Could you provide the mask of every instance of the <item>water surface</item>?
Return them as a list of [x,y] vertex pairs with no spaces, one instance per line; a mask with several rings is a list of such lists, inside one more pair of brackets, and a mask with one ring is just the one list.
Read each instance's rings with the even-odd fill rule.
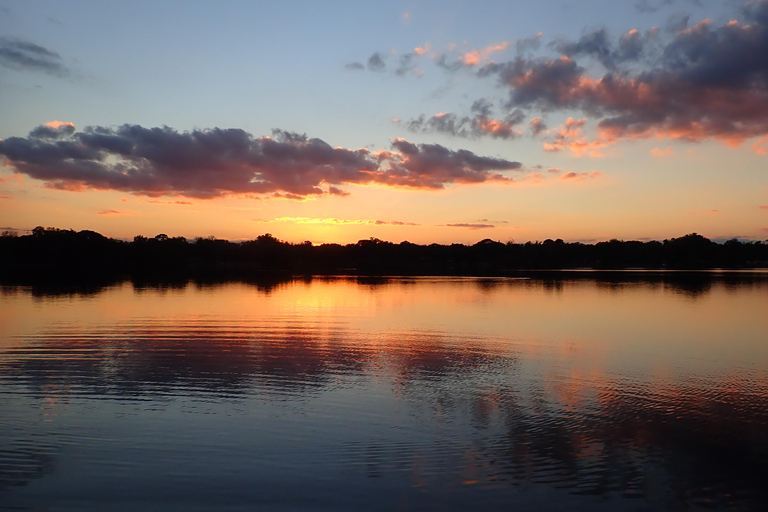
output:
[[467,510],[633,510],[762,509],[768,505],[768,284],[765,279],[704,282],[632,279],[627,281],[445,278],[315,279],[264,286],[242,283],[140,287],[127,283],[87,292],[53,293],[20,287],[2,288],[0,307],[0,508],[39,510]]

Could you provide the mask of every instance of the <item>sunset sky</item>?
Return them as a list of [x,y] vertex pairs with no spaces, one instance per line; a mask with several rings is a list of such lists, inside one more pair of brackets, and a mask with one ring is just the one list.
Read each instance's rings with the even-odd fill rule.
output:
[[317,2],[311,1],[0,1],[0,229],[24,232],[38,225],[99,232],[109,237],[130,239],[135,235],[212,236],[233,240],[250,239],[267,232],[282,240],[349,243],[365,238],[422,243],[474,243],[482,239],[522,242],[550,238],[589,242],[612,239],[663,239],[696,232],[713,239],[768,240],[768,0],[613,0]]

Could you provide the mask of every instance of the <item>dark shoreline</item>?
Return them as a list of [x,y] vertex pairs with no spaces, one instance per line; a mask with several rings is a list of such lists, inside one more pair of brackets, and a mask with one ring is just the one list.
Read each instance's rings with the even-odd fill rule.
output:
[[190,242],[182,237],[172,238],[162,234],[153,238],[137,237],[131,242],[110,239],[92,231],[76,231],[39,227],[27,236],[0,235],[0,284],[114,282],[128,279],[139,282],[224,281],[235,280],[258,281],[280,281],[301,276],[342,275],[365,276],[440,276],[574,278],[587,274],[592,278],[628,279],[638,275],[646,279],[658,275],[692,278],[694,272],[705,273],[708,280],[714,274],[759,274],[768,271],[768,243],[733,240],[720,245],[694,233],[662,242],[612,241],[587,244],[548,240],[523,244],[503,243],[487,239],[472,245],[420,245],[407,242],[396,244],[372,238],[345,245],[329,244],[314,246],[310,243],[290,244],[266,234],[246,242],[232,242],[210,238],[198,238]]

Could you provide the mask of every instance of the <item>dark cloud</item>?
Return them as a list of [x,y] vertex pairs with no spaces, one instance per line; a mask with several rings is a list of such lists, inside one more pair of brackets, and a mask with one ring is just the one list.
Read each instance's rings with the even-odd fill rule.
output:
[[[592,77],[567,54],[558,59],[528,59],[519,57],[510,62],[486,65],[479,72],[480,76],[496,75],[509,91],[509,108],[536,108],[543,112],[578,110],[600,119],[598,127],[602,137],[608,139],[657,136],[694,141],[712,138],[734,145],[752,137],[768,134],[768,46],[768,0],[749,3],[742,12],[742,22],[734,21],[718,26],[707,20],[679,32],[663,46],[658,64],[643,71],[609,71],[600,78]],[[629,55],[639,48],[632,41],[613,44],[597,36],[569,50],[573,55],[585,53],[602,56],[615,66],[619,55]]]
[[454,113],[441,113],[428,117],[422,115],[407,122],[408,129],[413,132],[438,132],[458,137],[471,138],[486,136],[503,139],[512,139],[520,135],[514,128],[524,121],[525,116],[521,110],[515,109],[502,119],[493,119],[492,104],[483,98],[474,102],[471,108],[471,116],[460,117]]
[[541,45],[541,39],[543,34],[541,32],[532,37],[519,39],[515,41],[513,46],[518,54],[534,51],[539,49]]
[[414,186],[428,188],[442,188],[445,183],[478,183],[490,181],[511,181],[510,179],[492,171],[519,170],[522,166],[521,162],[479,156],[467,150],[454,151],[437,144],[415,144],[403,139],[396,139],[392,145],[401,155],[391,159],[390,168],[381,181],[388,184]]
[[672,0],[659,0],[655,1],[651,0],[639,0],[635,3],[635,7],[637,11],[648,14],[657,12],[661,8],[672,4]]
[[386,68],[386,64],[383,57],[379,52],[374,52],[368,60],[367,65],[368,69],[372,71],[384,71]]
[[403,76],[407,74],[416,70],[413,61],[417,54],[411,52],[406,54],[400,55],[399,62],[399,66],[395,72],[398,76]]
[[0,66],[21,71],[36,71],[63,77],[69,74],[68,69],[61,63],[61,56],[57,53],[36,44],[30,42],[17,39],[11,39],[0,36]]
[[70,123],[49,123],[51,124],[41,125],[31,131],[29,135],[30,138],[45,139],[57,139],[66,137],[75,133],[75,126]]
[[345,69],[350,70],[363,70],[366,68],[365,67],[362,63],[358,62],[353,62],[345,65]]
[[547,126],[541,117],[538,117],[531,119],[530,124],[531,131],[534,136],[536,136],[547,130]]
[[554,44],[555,49],[565,56],[572,57],[583,55],[588,55],[599,61],[606,69],[614,71],[622,64],[628,62],[635,62],[641,59],[646,43],[657,35],[658,31],[653,30],[643,35],[636,30],[632,30],[620,37],[615,43],[604,28],[600,28],[583,34],[577,42],[565,41],[559,41]]
[[448,61],[452,57],[445,53],[444,53],[437,56],[434,61],[437,66],[447,71],[454,72],[465,67],[465,64],[460,60],[456,60]]
[[521,168],[520,162],[479,156],[467,150],[454,151],[435,144],[414,144],[398,138],[392,144],[394,151],[371,152],[366,149],[353,150],[334,147],[319,139],[281,130],[273,130],[273,137],[255,138],[243,130],[218,128],[180,133],[168,127],[150,128],[128,124],[115,128],[89,127],[80,132],[68,131],[61,122],[53,133],[46,127],[38,127],[26,138],[10,137],[0,142],[0,154],[15,171],[46,182],[49,187],[72,190],[89,189],[117,190],[152,196],[171,195],[205,198],[234,194],[278,194],[282,197],[295,198],[322,194],[347,195],[338,185],[379,183],[385,185],[442,189],[447,184],[510,180],[497,172]]
[[[635,4],[636,11],[646,14],[651,14],[656,12],[663,8],[673,5],[676,0],[637,0]],[[689,3],[698,6],[702,6],[702,0],[685,0]]]

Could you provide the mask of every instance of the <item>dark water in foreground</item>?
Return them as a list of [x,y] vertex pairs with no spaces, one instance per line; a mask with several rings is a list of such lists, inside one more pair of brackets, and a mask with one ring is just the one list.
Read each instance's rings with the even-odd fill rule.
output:
[[240,283],[204,287],[136,288],[129,283],[86,294],[41,294],[22,288],[3,288],[0,305],[0,509],[61,510],[654,510],[767,509],[768,495],[768,280],[683,286],[668,282],[498,280],[428,278],[367,281],[328,279],[289,282],[269,289]]

